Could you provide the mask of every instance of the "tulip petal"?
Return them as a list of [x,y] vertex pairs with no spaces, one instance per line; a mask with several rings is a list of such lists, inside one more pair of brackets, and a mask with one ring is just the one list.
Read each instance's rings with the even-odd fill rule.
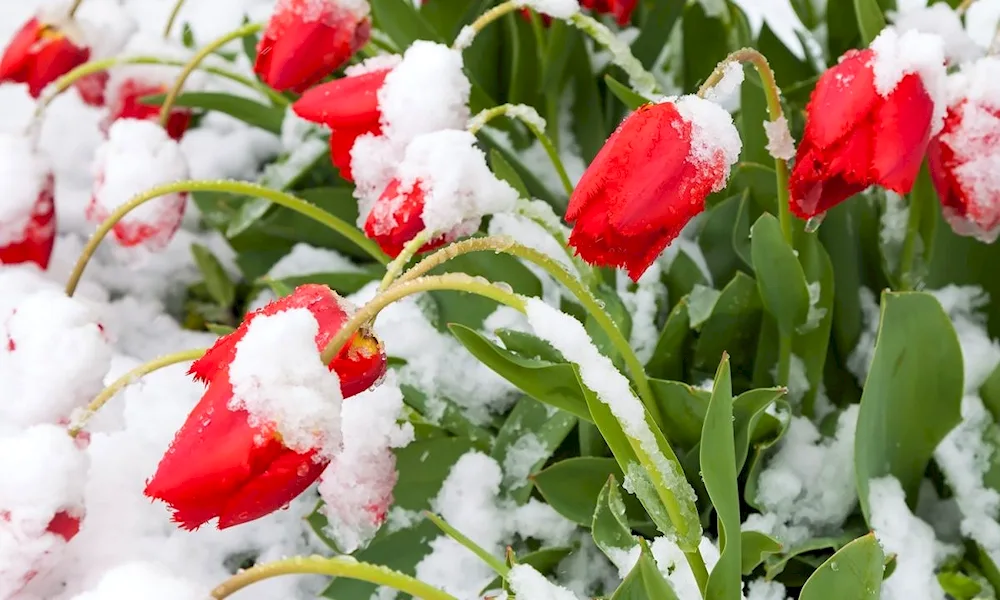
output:
[[806,109],[808,116],[805,135],[817,148],[824,149],[830,147],[865,120],[881,99],[876,92],[873,71],[870,64],[874,57],[873,51],[868,49],[860,51],[851,51],[845,54],[841,61],[820,76]]
[[302,118],[311,122],[324,124],[333,129],[348,129],[371,128],[379,124],[380,114],[377,94],[390,70],[382,69],[358,75],[341,78],[319,85],[307,91],[293,105],[294,112]]
[[874,117],[874,153],[872,167],[878,184],[901,194],[908,193],[914,184],[929,142],[934,104],[923,85],[920,75],[911,74],[904,77],[889,96],[876,110]]
[[318,460],[314,452],[299,454],[286,449],[263,472],[258,474],[229,498],[224,507],[219,514],[218,529],[223,529],[258,519],[284,507],[308,488],[320,475],[328,464],[328,460]]

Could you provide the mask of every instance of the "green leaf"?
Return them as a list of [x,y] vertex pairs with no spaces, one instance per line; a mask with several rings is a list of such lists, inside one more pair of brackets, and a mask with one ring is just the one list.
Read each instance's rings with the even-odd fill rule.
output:
[[519,194],[521,198],[530,198],[531,196],[526,187],[523,181],[517,172],[496,148],[490,150],[490,164],[495,176],[511,185]]
[[[557,512],[571,521],[586,527],[591,526],[601,490],[611,476],[620,480],[623,476],[621,469],[613,458],[594,457],[576,457],[558,462],[532,476],[538,490],[547,503]],[[633,529],[647,533],[655,531],[640,503],[632,495],[623,496],[629,526]]]
[[741,160],[762,164],[772,163],[773,159],[766,148],[767,142],[766,132],[763,127],[763,123],[770,120],[767,107],[766,99],[760,77],[754,68],[744,65],[745,79],[740,91],[741,105],[738,124],[743,142],[743,148],[741,154]]
[[235,285],[230,279],[224,268],[217,258],[205,246],[195,243],[191,247],[195,262],[204,279],[209,294],[221,307],[231,307],[235,301],[236,291]]
[[683,60],[683,73],[684,91],[689,92],[695,91],[700,83],[705,80],[721,60],[725,58],[729,51],[728,45],[729,27],[723,18],[708,15],[700,2],[688,2],[684,9],[682,22]]
[[705,417],[700,448],[700,461],[703,481],[717,514],[721,552],[719,560],[710,574],[705,594],[706,600],[740,600],[742,587],[741,574],[742,570],[740,532],[740,511],[739,492],[735,459],[733,401],[731,377],[728,356],[724,355],[715,378],[712,395]]
[[582,37],[578,35],[572,37],[570,41],[572,50],[566,67],[573,82],[572,129],[583,159],[587,164],[592,160],[603,146],[610,132],[606,128],[600,93],[585,43]]
[[371,282],[381,280],[384,273],[379,273],[377,267],[357,272],[339,272],[317,273],[288,277],[276,281],[288,287],[294,288],[304,284],[311,283],[325,285],[343,295],[353,294]]
[[832,264],[834,279],[833,323],[832,336],[839,355],[843,357],[849,356],[856,346],[863,329],[862,313],[858,290],[862,286],[864,257],[859,236],[859,212],[865,209],[862,202],[844,202],[827,211],[823,226],[817,231]]
[[[175,106],[220,112],[242,121],[247,124],[280,135],[285,112],[283,108],[275,107],[242,97],[220,92],[186,92],[179,95],[174,102]],[[165,99],[165,94],[140,97],[140,103],[159,107]]]
[[542,60],[543,62],[541,77],[541,91],[546,94],[553,94],[559,91],[564,81],[567,66],[574,44],[569,42],[569,38],[578,38],[583,34],[562,20],[556,19],[551,24],[547,32],[548,43]]
[[633,535],[627,521],[625,506],[619,491],[619,483],[612,474],[599,494],[595,511],[593,517],[591,531],[595,544],[613,562],[621,558],[622,554],[627,553],[639,543]]
[[520,504],[526,502],[534,485],[529,476],[543,466],[578,422],[577,418],[569,413],[552,408],[532,398],[525,396],[520,399],[508,415],[496,438],[491,455],[504,469],[504,478],[500,489]]
[[[777,84],[783,89],[791,85],[808,79],[816,75],[815,70],[807,60],[802,60],[787,47],[774,33],[767,23],[763,23],[756,46],[768,59],[774,72]],[[763,94],[762,89],[758,87],[757,92]]]
[[690,323],[687,297],[678,302],[671,311],[661,332],[652,356],[646,366],[646,371],[650,376],[665,379],[679,380],[685,378],[685,367],[684,363],[686,346],[690,335]]
[[751,530],[742,530],[741,535],[741,573],[746,576],[751,574],[759,565],[763,563],[766,557],[781,551],[782,547],[781,543],[769,536],[760,532]]
[[[517,556],[517,564],[524,564],[532,566],[535,570],[544,575],[551,573],[557,568],[559,564],[576,549],[572,547],[553,547],[538,550]],[[503,582],[502,578],[498,576],[482,588],[481,595],[490,590],[494,590],[499,589]]]
[[[798,257],[807,281],[814,285],[819,283],[819,297],[812,310],[817,311],[808,325],[816,325],[807,331],[804,326],[798,330],[793,340],[793,354],[802,361],[809,386],[801,401],[807,414],[812,414],[816,396],[819,392],[823,382],[834,314],[835,291],[835,279],[832,262],[827,252],[815,234],[804,234],[797,243]],[[822,311],[821,317],[818,311]]]
[[185,21],[182,25],[181,32],[181,42],[184,47],[190,49],[195,49],[197,45],[195,39],[192,29],[189,22]]
[[405,404],[420,413],[428,422],[440,427],[446,431],[471,440],[479,450],[487,451],[493,443],[493,437],[490,431],[476,425],[469,420],[458,405],[449,399],[440,397],[430,398],[422,391],[415,387],[404,384],[400,386]]
[[[260,36],[259,34],[251,34],[241,38],[241,43],[244,54],[248,61],[251,65],[255,63]],[[248,16],[244,13],[243,24],[245,25],[250,23]]]
[[809,297],[807,283],[801,266],[792,247],[783,238],[779,222],[773,215],[764,213],[751,228],[751,252],[761,298],[766,309],[775,319],[782,335],[791,337],[795,332],[796,328],[805,323],[809,308]]
[[865,517],[869,518],[868,487],[870,479],[891,475],[898,479],[913,507],[927,465],[936,446],[961,419],[960,409],[963,392],[963,363],[960,345],[951,322],[934,295],[918,292],[887,292],[882,295],[880,326],[873,359],[861,401],[855,444],[855,467],[859,498]]
[[632,53],[643,65],[647,69],[651,69],[671,36],[672,30],[677,20],[681,17],[685,4],[685,0],[654,0],[652,9],[647,13],[637,38],[632,43],[631,47]]
[[650,378],[649,383],[664,418],[664,434],[673,446],[688,449],[694,447],[701,439],[703,423],[711,394],[681,382]]
[[495,344],[474,329],[458,324],[452,324],[449,328],[458,341],[486,366],[530,396],[541,402],[564,410],[572,414],[589,421],[591,417],[572,366],[568,364],[554,364],[544,361],[524,358]]
[[916,223],[916,244],[908,273],[895,273],[894,280],[901,283],[897,287],[905,286],[905,289],[921,289],[932,257],[936,231],[939,219],[940,203],[932,181],[927,161],[924,161],[909,197],[909,220]]
[[750,443],[758,423],[765,414],[764,410],[784,394],[784,390],[780,388],[763,388],[748,391],[738,396],[733,402],[733,409],[735,433],[735,452],[737,472],[741,471],[745,464]]
[[388,35],[398,48],[408,48],[414,41],[419,39],[445,43],[445,39],[429,25],[411,1],[407,0],[372,0],[371,7],[374,27]]
[[[701,249],[713,282],[718,285],[731,280],[738,271],[745,270],[741,260],[732,245],[734,224],[738,216],[740,202],[743,195],[739,193],[720,200],[707,209],[697,240],[698,244]],[[715,357],[710,370],[713,374],[720,357]]]
[[937,579],[942,588],[949,597],[955,600],[974,600],[982,590],[982,585],[964,573],[951,571],[937,573]]
[[609,74],[605,74],[604,80],[610,90],[618,99],[622,101],[629,110],[633,111],[644,105],[649,104],[650,100],[639,94],[626,85],[620,82]]
[[640,539],[641,552],[638,561],[619,587],[611,597],[611,600],[679,600],[670,584],[659,569],[645,541]]
[[840,600],[849,598],[853,600],[879,600],[881,588],[884,556],[881,547],[872,533],[851,542],[842,548],[820,566],[805,583],[799,596],[800,600]]
[[854,7],[859,31],[861,32],[862,42],[864,46],[868,46],[886,26],[886,22],[883,13],[876,0],[853,0]]
[[702,327],[698,341],[695,346],[693,367],[703,373],[712,373],[725,351],[732,357],[732,373],[741,375],[749,379],[752,375],[753,356],[761,320],[761,301],[755,280],[739,271],[726,286],[715,304],[711,315]]
[[236,329],[230,326],[213,323],[206,323],[205,327],[208,331],[212,333],[220,336],[227,335],[235,331]]
[[828,550],[834,552],[853,540],[859,535],[863,535],[865,531],[857,531],[852,527],[846,527],[845,532],[835,537],[828,537],[812,538],[799,543],[786,549],[782,552],[768,556],[765,562],[765,578],[772,579],[783,573],[788,563],[808,555]]
[[696,285],[709,286],[709,282],[706,278],[700,266],[694,261],[686,250],[680,249],[671,263],[668,271],[664,277],[670,301],[675,305],[683,298],[691,293]]

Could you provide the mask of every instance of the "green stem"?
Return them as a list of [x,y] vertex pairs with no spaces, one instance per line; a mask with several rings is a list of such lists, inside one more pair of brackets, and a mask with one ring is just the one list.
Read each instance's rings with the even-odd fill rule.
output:
[[523,298],[484,279],[470,276],[463,273],[450,273],[442,275],[414,278],[410,278],[405,282],[400,280],[359,309],[341,328],[322,351],[321,357],[325,364],[330,363],[355,332],[366,323],[375,319],[379,312],[387,306],[405,297],[418,293],[437,290],[443,290],[467,292],[482,296],[524,312],[526,306]]
[[174,24],[178,16],[180,11],[186,0],[176,0],[174,5],[169,15],[166,23],[164,27],[163,36],[164,39],[168,39]]
[[528,261],[542,268],[572,293],[593,318],[595,322],[607,335],[613,345],[623,358],[642,401],[657,426],[662,429],[664,421],[648,381],[645,370],[628,341],[600,303],[583,283],[560,263],[543,253],[505,237],[490,236],[463,240],[452,244],[434,253],[415,265],[399,278],[396,285],[401,285],[424,274],[451,259],[466,253],[488,251],[505,253]]
[[532,106],[508,103],[481,111],[469,121],[469,131],[475,134],[492,119],[501,116],[518,119],[525,125],[538,140],[549,157],[556,170],[567,195],[571,196],[574,189],[557,150],[554,144],[545,132],[545,121]]
[[914,279],[913,270],[917,249],[917,242],[920,238],[921,212],[919,207],[915,206],[914,200],[911,194],[908,210],[906,233],[900,255],[899,270],[899,283],[901,291],[911,291],[914,287]]
[[691,569],[703,598],[705,595],[709,578],[709,572],[700,550],[696,550],[689,552],[685,552],[685,557]]
[[506,15],[522,7],[524,5],[517,0],[507,0],[491,8],[478,17],[475,21],[461,30],[452,45],[453,49],[458,50],[463,50],[469,47],[476,36],[488,25]]
[[569,18],[568,22],[585,33],[610,52],[613,63],[623,69],[629,78],[631,87],[642,96],[649,97],[656,95],[657,87],[656,79],[631,52],[630,47],[619,39],[610,29],[594,18],[578,12]]
[[449,524],[439,516],[429,511],[424,511],[424,515],[446,534],[451,537],[457,542],[472,552],[495,571],[499,575],[505,577],[509,574],[510,569],[503,561],[494,556]]
[[74,416],[73,421],[68,430],[70,436],[75,437],[82,431],[90,418],[121,390],[146,375],[162,368],[179,363],[196,360],[202,357],[207,349],[191,349],[163,356],[138,366],[119,378],[99,393],[83,410],[79,416]]
[[956,12],[959,16],[963,15],[976,0],[963,0],[956,8]]
[[787,387],[789,382],[792,350],[792,336],[781,335],[779,338],[779,353],[777,371],[776,384],[781,387]]
[[399,277],[406,265],[410,260],[419,250],[423,246],[434,237],[434,232],[427,229],[424,229],[405,245],[399,255],[390,263],[386,266],[386,272],[376,292],[380,293],[384,291]]
[[74,0],[73,4],[70,7],[68,11],[68,17],[72,19],[81,5],[84,0]]
[[72,296],[78,284],[86,265],[100,243],[112,228],[133,209],[151,200],[167,194],[187,192],[219,192],[242,196],[250,196],[262,198],[295,211],[324,225],[348,239],[383,265],[388,264],[389,259],[374,242],[348,223],[316,206],[289,194],[249,182],[186,180],[154,187],[140,194],[117,208],[100,225],[84,247],[66,285],[66,295]]
[[186,81],[190,74],[198,67],[200,63],[217,49],[234,40],[257,33],[264,26],[259,23],[245,25],[218,38],[200,49],[183,68],[167,95],[161,108],[160,117],[160,125],[165,127],[169,119],[173,106],[181,92]]
[[327,558],[316,556],[309,557],[296,557],[258,565],[239,572],[213,590],[212,597],[217,600],[221,600],[254,583],[277,576],[295,574],[314,574],[358,580],[395,589],[411,596],[425,600],[458,600],[455,597],[412,577],[386,567],[360,562],[352,558]]

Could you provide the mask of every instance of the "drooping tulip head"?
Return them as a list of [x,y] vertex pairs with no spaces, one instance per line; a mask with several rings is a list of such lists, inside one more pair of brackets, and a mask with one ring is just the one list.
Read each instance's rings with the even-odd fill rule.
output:
[[12,264],[32,262],[43,268],[47,267],[51,256],[56,232],[54,194],[54,179],[48,161],[38,153],[32,140],[24,136],[3,133],[0,137],[0,183],[3,188],[3,194],[0,198],[0,264]]
[[964,70],[949,77],[950,106],[941,133],[931,141],[928,153],[930,172],[943,209],[943,215],[957,234],[975,237],[986,243],[993,243],[1000,234],[1000,58],[986,57],[969,66]]
[[703,211],[706,196],[726,186],[731,166],[739,157],[741,142],[730,115],[715,103],[692,95],[644,106],[628,116],[610,137],[585,172],[571,196],[565,219],[574,225],[569,242],[581,258],[593,265],[626,268],[632,279],[637,280],[692,218]]
[[206,392],[175,437],[146,488],[145,495],[165,501],[173,510],[175,520],[186,529],[195,529],[216,517],[220,530],[261,517],[287,505],[315,481],[340,449],[340,405],[343,398],[352,396],[375,384],[385,374],[386,358],[380,342],[365,328],[354,334],[329,365],[322,365],[319,353],[347,321],[353,308],[326,286],[305,284],[290,294],[247,316],[235,332],[220,338],[189,370],[197,380],[208,383]]
[[301,93],[338,69],[369,40],[371,25],[369,15],[370,8],[366,0],[279,0],[258,46],[254,70],[267,84],[279,91],[291,90]]
[[[107,98],[108,112],[99,126],[106,135],[114,122],[123,119],[145,120],[159,123],[160,111],[160,106],[144,104],[140,101],[142,97],[168,93],[168,88],[165,84],[147,82],[140,79],[127,79],[116,85]],[[192,112],[184,108],[172,108],[165,130],[174,141],[180,141],[190,124],[192,119]]]
[[944,115],[944,57],[940,38],[910,30],[900,36],[892,27],[884,29],[868,50],[846,52],[839,63],[820,76],[807,107],[807,121],[790,179],[791,211],[802,218],[814,217],[874,184],[902,194],[909,192],[917,176],[931,137],[941,129]]
[[74,68],[86,62],[90,56],[90,49],[84,45],[81,34],[75,24],[57,16],[42,13],[26,22],[11,40],[0,60],[0,82],[13,82],[27,84],[31,97],[38,98],[45,87]]

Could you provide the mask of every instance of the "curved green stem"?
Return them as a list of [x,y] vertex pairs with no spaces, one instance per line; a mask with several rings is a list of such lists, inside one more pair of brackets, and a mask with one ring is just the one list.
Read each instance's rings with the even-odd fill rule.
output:
[[475,21],[461,30],[452,45],[453,49],[458,50],[463,50],[469,47],[477,34],[481,32],[488,25],[502,17],[522,7],[522,3],[516,0],[507,0],[491,8],[478,17]]
[[610,29],[592,17],[579,12],[569,17],[567,21],[585,33],[610,52],[613,63],[622,68],[628,76],[633,89],[640,94],[648,98],[656,94],[658,86],[655,78],[632,53],[630,47],[616,36]]
[[218,38],[200,49],[189,61],[181,71],[167,95],[161,108],[160,117],[160,124],[165,127],[169,119],[171,110],[181,92],[188,77],[199,65],[209,55],[219,48],[232,41],[258,32],[264,26],[259,23],[245,25]]
[[482,296],[524,312],[525,303],[523,298],[484,279],[470,276],[463,273],[449,273],[443,275],[415,278],[411,278],[404,282],[400,280],[359,309],[341,328],[322,351],[321,358],[325,364],[329,364],[354,333],[362,326],[375,318],[383,308],[407,296],[418,293],[437,290],[445,290],[467,292]]
[[289,194],[252,183],[233,181],[216,181],[186,180],[158,186],[145,191],[117,208],[100,225],[84,247],[66,285],[66,295],[72,296],[78,284],[86,265],[100,243],[116,224],[132,210],[146,202],[167,194],[186,192],[218,192],[262,198],[295,211],[324,225],[348,239],[383,265],[388,264],[389,259],[374,242],[348,223],[316,206]]
[[542,268],[574,295],[574,296],[594,319],[595,323],[604,331],[615,348],[621,355],[631,375],[640,397],[658,427],[662,429],[663,419],[643,366],[628,341],[600,303],[583,283],[560,263],[543,253],[504,237],[490,236],[463,240],[437,251],[415,265],[400,277],[390,291],[422,275],[453,258],[467,253],[488,251],[505,253],[528,261]]
[[212,597],[217,600],[221,600],[254,583],[277,576],[296,574],[313,574],[352,579],[389,587],[423,600],[457,600],[455,597],[417,579],[382,566],[359,562],[352,558],[327,558],[316,556],[290,558],[255,566],[239,572],[213,590]]
[[976,0],[963,0],[956,8],[956,12],[959,16],[963,15]]
[[68,11],[68,17],[73,18],[84,0],[74,0],[73,4],[70,7]]
[[499,575],[505,577],[509,574],[510,569],[503,561],[492,555],[487,551],[444,520],[443,518],[429,511],[424,511],[424,515],[446,534],[463,546],[471,551]]
[[146,375],[162,368],[179,363],[196,360],[205,354],[206,349],[191,349],[163,356],[138,366],[119,378],[99,393],[82,411],[79,415],[75,415],[67,433],[72,437],[76,437],[83,429],[91,417],[121,390]]
[[468,129],[471,133],[475,134],[492,119],[501,116],[518,119],[525,125],[538,140],[549,157],[561,181],[567,195],[571,196],[574,189],[566,171],[564,165],[554,144],[545,132],[545,121],[532,106],[509,103],[481,111],[469,121]]
[[176,0],[164,27],[163,36],[165,39],[169,38],[171,31],[180,11],[186,0]]
[[390,263],[386,266],[386,272],[376,292],[380,293],[387,289],[400,275],[408,262],[419,250],[423,246],[434,237],[434,232],[428,229],[424,229],[405,245],[399,255]]

